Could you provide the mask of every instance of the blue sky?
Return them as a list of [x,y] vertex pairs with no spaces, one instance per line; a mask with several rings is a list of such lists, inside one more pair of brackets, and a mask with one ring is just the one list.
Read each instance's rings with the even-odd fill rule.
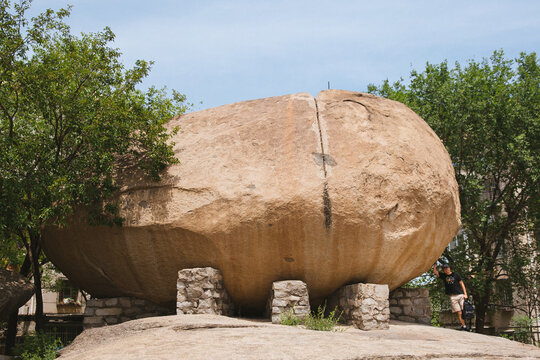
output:
[[326,88],[329,80],[332,88],[359,91],[365,91],[369,83],[379,83],[386,78],[393,80],[407,76],[412,69],[422,69],[426,62],[438,63],[444,60],[464,62],[490,56],[494,50],[503,49],[508,57],[517,57],[521,51],[536,52],[540,49],[540,1],[507,1],[489,0],[447,1],[427,0],[393,1],[389,0],[369,1],[284,1],[280,0],[266,1],[193,1],[43,0],[34,0],[32,12],[50,8],[57,9],[71,3],[74,7],[68,21],[74,33],[99,31],[108,25],[117,36],[114,46],[121,49],[124,63],[131,67],[136,59],[155,60],[152,72],[143,85],[166,86],[184,93],[194,105],[193,111],[239,101],[306,91],[314,95]]

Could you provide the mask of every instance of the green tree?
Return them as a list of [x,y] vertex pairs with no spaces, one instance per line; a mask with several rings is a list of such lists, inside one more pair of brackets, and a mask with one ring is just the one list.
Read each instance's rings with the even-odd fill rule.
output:
[[488,307],[500,293],[495,290],[498,278],[509,276],[510,284],[515,285],[521,281],[533,281],[529,278],[517,279],[516,274],[525,272],[530,265],[531,250],[538,250],[538,244],[524,243],[523,236],[530,233],[538,222],[538,212],[533,209],[539,202],[540,80],[540,64],[535,53],[522,53],[520,57],[514,60],[505,59],[503,51],[495,51],[491,57],[480,62],[470,61],[464,67],[457,63],[451,69],[446,61],[436,65],[428,63],[423,72],[411,71],[409,85],[402,80],[392,83],[387,80],[379,86],[369,85],[368,91],[406,104],[426,120],[442,140],[452,159],[459,188],[462,208],[463,240],[458,247],[444,253],[453,262],[452,266],[462,272],[475,301],[477,312],[476,325],[477,331],[483,331]]
[[136,88],[150,71],[151,63],[139,59],[133,68],[125,68],[120,59],[121,53],[110,45],[115,36],[109,28],[90,34],[73,35],[64,20],[69,14],[69,9],[49,10],[30,20],[26,14],[32,1],[24,0],[15,2],[0,0],[0,239],[4,244],[0,248],[13,249],[12,240],[24,254],[25,263],[32,266],[23,266],[35,279],[37,304],[36,317],[38,329],[41,325],[42,310],[40,265],[45,260],[41,250],[41,229],[44,224],[62,224],[76,206],[84,206],[90,210],[90,222],[121,225],[114,203],[108,201],[116,189],[114,176],[119,164],[127,164],[144,169],[147,175],[158,181],[160,172],[176,160],[164,125],[169,119],[186,111],[185,97],[174,90],[169,97],[166,90],[153,88],[143,91]]

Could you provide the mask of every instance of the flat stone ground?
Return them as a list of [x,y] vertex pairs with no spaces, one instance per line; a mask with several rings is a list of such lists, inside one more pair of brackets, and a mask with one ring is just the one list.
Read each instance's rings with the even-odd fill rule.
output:
[[108,359],[293,359],[484,359],[540,359],[540,349],[502,338],[422,325],[391,321],[390,330],[364,331],[349,327],[339,327],[337,331],[331,332],[314,331],[296,327],[272,324],[268,322],[211,315],[175,315],[140,319],[112,326],[86,330],[69,346],[62,350],[61,360]]

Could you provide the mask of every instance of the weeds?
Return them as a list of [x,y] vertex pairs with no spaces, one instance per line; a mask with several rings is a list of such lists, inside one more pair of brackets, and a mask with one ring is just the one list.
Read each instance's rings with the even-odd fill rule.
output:
[[294,314],[294,310],[290,309],[280,315],[281,319],[281,324],[284,325],[292,326],[296,326],[300,324],[300,319]]
[[341,314],[337,315],[337,307],[328,314],[328,316],[325,316],[326,310],[326,304],[319,306],[316,312],[311,312],[308,316],[301,318],[294,314],[294,310],[290,310],[282,314],[281,315],[281,324],[293,326],[302,325],[307,329],[318,331],[333,331],[338,324]]
[[326,318],[325,316],[326,308],[326,304],[319,306],[316,312],[312,313],[304,319],[303,324],[307,329],[319,331],[332,331],[338,323],[342,313],[336,316],[337,311],[337,307],[332,310]]

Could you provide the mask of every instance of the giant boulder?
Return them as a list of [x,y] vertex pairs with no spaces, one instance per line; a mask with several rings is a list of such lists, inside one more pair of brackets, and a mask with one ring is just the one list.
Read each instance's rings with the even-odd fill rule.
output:
[[273,280],[298,279],[307,282],[312,299],[322,299],[346,283],[361,282],[387,284],[393,289],[426,271],[436,260],[460,227],[460,209],[457,185],[451,160],[439,138],[421,118],[403,104],[367,94],[331,90],[321,92],[316,99],[304,93],[236,103],[185,115],[170,121],[169,128],[181,128],[174,138],[174,150],[180,162],[168,169],[161,183],[152,183],[135,171],[124,171],[119,176],[120,191],[117,196],[124,227],[89,226],[84,215],[75,216],[66,227],[44,229],[45,252],[69,278],[94,295],[99,297],[126,295],[144,298],[159,303],[174,302],[177,271],[182,268],[211,266],[222,270],[226,287],[234,301],[244,309],[263,309]]
[[12,312],[17,311],[18,308],[22,306],[31,298],[34,293],[34,285],[19,273],[3,269],[0,269],[0,322],[7,321]]

